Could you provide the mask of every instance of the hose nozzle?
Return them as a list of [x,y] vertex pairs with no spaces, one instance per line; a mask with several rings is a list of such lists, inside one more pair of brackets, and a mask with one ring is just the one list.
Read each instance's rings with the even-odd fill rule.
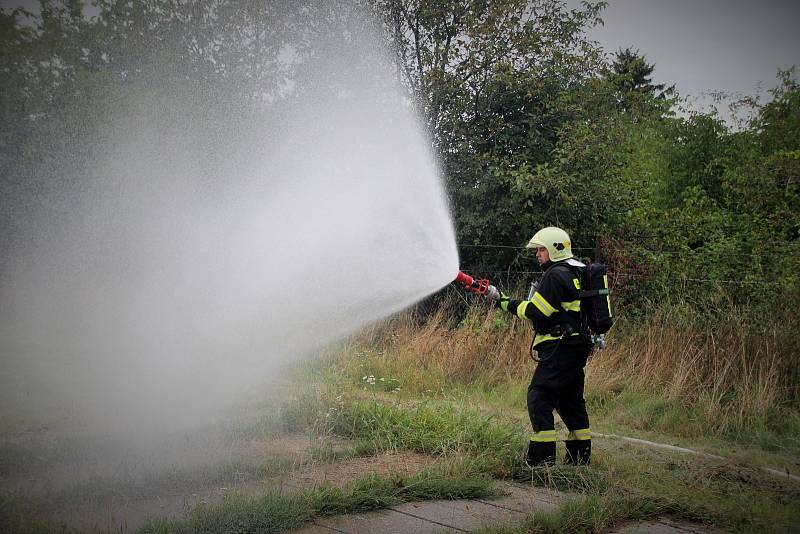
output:
[[468,290],[478,294],[486,294],[491,285],[490,281],[487,279],[477,279],[459,270],[455,282],[462,284],[465,290]]

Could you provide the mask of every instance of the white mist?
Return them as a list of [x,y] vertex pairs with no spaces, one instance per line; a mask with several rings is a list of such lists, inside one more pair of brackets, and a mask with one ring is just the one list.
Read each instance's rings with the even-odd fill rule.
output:
[[85,170],[86,186],[70,190],[61,207],[41,217],[31,247],[21,254],[2,309],[3,367],[21,380],[15,401],[35,403],[43,399],[70,412],[93,429],[123,436],[145,436],[165,430],[178,430],[206,422],[236,399],[240,392],[270,376],[278,363],[308,355],[365,325],[404,308],[450,282],[457,272],[457,251],[446,199],[429,144],[375,37],[368,31],[324,43],[324,52],[293,83],[297,97],[273,105],[269,124],[238,123],[211,99],[200,99],[167,81],[157,90],[141,89],[137,98],[105,113],[101,142]]

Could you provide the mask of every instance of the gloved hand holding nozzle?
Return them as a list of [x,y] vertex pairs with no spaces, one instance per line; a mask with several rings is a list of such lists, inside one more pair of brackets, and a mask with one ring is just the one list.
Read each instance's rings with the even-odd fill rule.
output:
[[501,299],[501,293],[495,286],[491,285],[489,285],[486,294],[487,297],[493,300],[498,301]]

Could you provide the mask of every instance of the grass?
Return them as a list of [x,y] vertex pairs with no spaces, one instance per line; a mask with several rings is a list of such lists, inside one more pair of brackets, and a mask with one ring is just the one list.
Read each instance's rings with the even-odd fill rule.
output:
[[[525,391],[532,366],[526,355],[529,334],[513,324],[497,325],[493,310],[476,309],[455,331],[438,318],[419,329],[401,319],[369,331],[328,357],[328,366],[315,368],[316,380],[329,385],[320,431],[344,435],[360,443],[363,455],[399,448],[443,456],[464,455],[474,459],[481,471],[495,478],[532,479],[532,483],[577,492],[585,499],[555,514],[534,516],[525,528],[531,531],[596,531],[625,520],[667,515],[736,530],[774,531],[791,530],[800,523],[800,495],[795,484],[758,471],[760,464],[797,469],[799,414],[772,378],[778,366],[772,346],[752,347],[750,336],[721,328],[711,335],[654,320],[626,339],[611,339],[611,348],[596,355],[588,369],[587,399],[594,429],[689,446],[731,458],[725,461],[644,448],[618,441],[595,439],[595,463],[588,471],[565,468],[530,471],[521,462],[528,424],[524,406]],[[748,402],[740,403],[740,397],[751,395]],[[755,353],[761,363],[749,361]],[[477,339],[488,332],[489,341]],[[511,346],[518,354],[504,353]]]
[[0,532],[20,534],[77,534],[79,530],[73,527],[46,517],[37,507],[26,499],[0,491]]
[[[587,469],[564,466],[532,470],[522,463],[529,430],[524,394],[534,365],[528,354],[530,327],[478,304],[455,326],[442,311],[420,327],[408,316],[396,316],[359,334],[338,348],[295,369],[296,386],[286,387],[280,408],[254,401],[256,415],[232,419],[226,430],[228,441],[268,439],[288,433],[305,433],[312,438],[306,462],[331,463],[396,451],[411,451],[434,457],[433,466],[416,474],[369,475],[342,486],[326,485],[289,494],[272,491],[260,496],[228,495],[223,502],[201,505],[179,519],[150,521],[143,532],[272,532],[302,526],[314,517],[379,509],[414,500],[484,497],[494,493],[493,480],[514,480],[574,493],[576,498],[556,511],[531,514],[520,529],[494,528],[484,532],[598,532],[629,520],[668,517],[745,532],[799,531],[800,519],[800,485],[762,472],[760,465],[797,470],[800,453],[800,410],[781,374],[788,364],[776,338],[766,341],[733,316],[729,323],[709,331],[683,316],[677,322],[657,314],[640,326],[620,323],[618,332],[609,336],[609,349],[597,353],[588,366],[586,400],[594,430],[677,444],[725,456],[725,460],[648,448],[619,440],[595,438],[593,462]],[[223,462],[187,472],[165,473],[149,485],[190,484],[242,477],[257,479],[287,473],[298,466],[297,459],[276,457],[260,463]],[[6,495],[0,525],[25,526],[20,517],[30,516],[29,532],[48,531],[35,512]],[[19,457],[32,451],[10,451],[4,469],[27,466]]]
[[427,401],[415,402],[385,402],[378,399],[353,399],[339,399],[326,414],[325,423],[327,431],[369,443],[375,452],[404,449],[429,454],[446,454],[454,452],[470,452],[479,455],[488,452],[494,453],[507,449],[520,438],[519,430],[504,422],[495,420],[494,415],[485,415],[474,409],[457,410],[448,402]]
[[[620,321],[609,337],[609,348],[595,353],[587,368],[587,400],[594,412],[612,416],[613,422],[637,430],[654,431],[683,439],[714,438],[800,455],[800,401],[796,384],[789,382],[800,367],[800,355],[792,351],[779,324],[756,327],[735,312],[713,327],[688,314],[675,318],[659,311],[641,325]],[[531,332],[528,323],[508,318],[496,310],[478,305],[471,307],[461,325],[454,329],[442,311],[420,327],[408,316],[401,316],[367,330],[331,358],[324,381],[342,390],[355,389],[376,393],[390,393],[401,398],[479,397],[492,405],[513,407],[519,403],[534,366],[528,354]]]
[[[391,395],[366,393],[362,391],[352,398],[336,396],[322,418],[326,423],[328,432],[344,435],[362,444],[360,454],[373,454],[387,450],[411,450],[443,457],[462,456],[472,459],[473,469],[492,477],[518,480],[531,479],[534,484],[577,493],[593,498],[588,503],[598,503],[612,511],[611,515],[586,519],[592,526],[607,520],[619,521],[638,518],[647,510],[708,523],[735,529],[769,529],[800,523],[798,489],[751,466],[694,456],[648,449],[613,440],[595,439],[595,463],[590,469],[558,468],[532,471],[522,465],[522,454],[526,438],[525,430],[510,420],[493,416],[475,406],[464,406],[459,399],[430,399],[416,402],[403,400]],[[573,514],[550,520],[575,520]],[[752,503],[758,503],[758,514],[753,514]],[[585,512],[593,513],[591,506]]]
[[593,533],[606,531],[626,521],[652,519],[667,515],[677,518],[695,522],[703,518],[690,514],[676,504],[665,500],[622,495],[615,492],[604,495],[593,495],[568,502],[556,511],[538,511],[529,516],[521,525],[490,527],[477,530],[478,534],[517,534],[521,533],[556,534],[565,532],[578,533]]
[[215,505],[201,505],[192,510],[188,517],[180,519],[160,519],[152,521],[139,531],[143,533],[189,533],[238,532],[242,533],[253,532],[278,532],[299,527],[313,517],[312,510],[303,495],[284,495],[277,493],[268,493],[259,497],[248,497],[236,494],[226,497],[222,503]]
[[237,413],[231,414],[229,422],[222,430],[228,440],[264,439],[279,436],[287,433],[304,432],[316,421],[317,416],[321,409],[319,394],[314,391],[298,394],[289,394],[281,402],[273,399],[266,403],[260,403],[255,406],[240,406],[236,408],[251,414],[245,417]]
[[[676,322],[660,313],[653,316],[643,325],[638,327],[622,324],[621,328],[636,328],[635,333],[627,335],[613,346],[612,350],[602,351],[592,363],[587,374],[587,389],[597,397],[610,393],[625,393],[656,398],[657,406],[644,410],[654,415],[640,425],[674,435],[693,437],[714,435],[761,446],[783,446],[800,455],[800,422],[795,385],[785,380],[796,375],[799,354],[786,351],[780,342],[779,325],[757,329],[733,312],[725,322],[710,328],[689,319]],[[635,413],[631,413],[631,423],[636,426]]]
[[[799,496],[796,484],[779,480],[756,469],[722,460],[692,456],[629,445],[618,442],[595,441],[603,444],[594,467],[614,483],[609,485],[617,490],[611,496],[628,500],[669,504],[670,515],[677,517],[742,531],[774,531],[789,530],[800,521],[800,511],[797,506]],[[621,514],[620,519],[635,519],[640,517]]]
[[396,474],[388,476],[369,475],[358,479],[343,488],[326,484],[311,490],[300,491],[290,494],[273,492],[257,497],[252,497],[236,494],[228,496],[221,504],[197,506],[186,518],[169,520],[154,520],[140,530],[141,533],[237,532],[243,533],[274,532],[298,528],[315,517],[348,513],[357,513],[386,508],[408,501],[431,499],[480,498],[497,495],[492,483],[488,477],[462,469],[458,477],[451,471],[433,468],[412,476]]

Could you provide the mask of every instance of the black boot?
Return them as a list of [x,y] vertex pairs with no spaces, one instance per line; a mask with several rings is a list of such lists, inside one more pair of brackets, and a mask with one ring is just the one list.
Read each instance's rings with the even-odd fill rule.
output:
[[526,457],[526,464],[530,467],[544,466],[551,465],[549,466],[555,465],[556,446],[554,442],[540,442],[530,441]]
[[564,463],[570,465],[590,465],[591,447],[591,440],[565,440],[566,448],[566,454],[564,459]]

